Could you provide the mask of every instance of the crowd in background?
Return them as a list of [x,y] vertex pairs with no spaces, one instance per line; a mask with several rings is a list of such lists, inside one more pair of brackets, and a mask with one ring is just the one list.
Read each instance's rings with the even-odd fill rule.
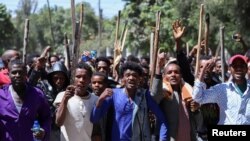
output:
[[[168,141],[206,141],[208,131],[207,127],[211,125],[246,125],[250,124],[250,83],[249,79],[250,74],[247,55],[236,54],[231,57],[226,64],[221,61],[220,57],[215,57],[211,55],[201,55],[199,62],[200,64],[197,77],[194,72],[197,52],[196,46],[188,55],[181,46],[181,39],[185,30],[177,20],[173,25],[174,40],[176,44],[174,57],[167,56],[165,52],[159,52],[156,63],[155,74],[150,74],[150,59],[147,55],[140,58],[130,55],[122,58],[117,68],[113,69],[114,57],[96,56],[96,52],[84,52],[80,58],[75,68],[69,68],[63,55],[48,55],[50,47],[45,48],[43,53],[29,57],[26,65],[22,62],[20,54],[17,50],[7,50],[1,55],[0,64],[0,140],[7,141],[32,141],[34,138],[45,141],[149,141],[153,140]],[[31,132],[34,120],[39,120],[41,127],[39,132]],[[222,74],[222,65],[224,65],[226,73]],[[150,81],[150,75],[154,75],[154,79]]]

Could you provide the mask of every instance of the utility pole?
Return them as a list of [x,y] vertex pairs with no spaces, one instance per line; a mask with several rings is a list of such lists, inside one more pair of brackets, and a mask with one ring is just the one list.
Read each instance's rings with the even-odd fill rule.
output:
[[98,0],[99,15],[98,29],[99,43],[99,47],[98,47],[99,49],[102,45],[102,14],[103,10],[101,8],[101,0]]

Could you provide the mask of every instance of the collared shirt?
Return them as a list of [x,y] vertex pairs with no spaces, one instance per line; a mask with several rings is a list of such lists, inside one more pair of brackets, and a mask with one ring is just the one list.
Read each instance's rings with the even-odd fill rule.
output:
[[201,104],[208,103],[216,103],[219,105],[220,109],[220,119],[218,124],[225,125],[250,125],[250,82],[248,79],[247,82],[247,88],[243,94],[242,97],[240,94],[237,89],[235,85],[232,81],[228,81],[228,82],[216,85],[208,89],[206,89],[206,84],[197,80],[195,83],[193,92],[193,96],[194,100]]
[[[105,114],[110,106],[114,106],[114,114],[113,112],[114,119],[112,125],[112,141],[119,141],[117,140],[126,141],[131,141],[132,139],[132,134],[134,134],[134,132],[132,132],[133,118],[133,113],[135,106],[134,100],[130,100],[126,93],[124,88],[116,88],[118,89],[113,89],[113,94],[112,96],[105,99],[105,100],[99,108],[94,107],[91,117],[91,121],[96,122],[98,122]],[[149,93],[146,93],[145,95],[147,102],[147,106],[156,116],[158,118],[162,121],[165,119],[162,112],[156,103],[152,98]],[[166,136],[161,136],[161,140],[166,140]],[[162,134],[160,135],[163,135],[163,132],[167,133],[167,131],[161,130]],[[143,121],[138,121],[141,122]]]
[[49,108],[49,106],[45,97],[43,93],[40,89],[32,87],[27,84],[26,87],[26,95],[23,102],[20,113],[18,111],[16,107],[12,97],[9,90],[9,84],[8,86],[4,86],[0,91],[0,140],[3,141],[33,141],[33,134],[31,130],[32,126],[33,126],[34,120],[38,119],[41,126],[45,131],[45,136],[43,141],[48,141],[49,139],[51,122],[51,118]]

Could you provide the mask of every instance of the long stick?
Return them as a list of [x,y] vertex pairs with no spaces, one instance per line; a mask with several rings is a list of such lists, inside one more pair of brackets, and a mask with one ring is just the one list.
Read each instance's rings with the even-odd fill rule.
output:
[[26,19],[25,22],[24,32],[23,47],[23,62],[26,66],[26,58],[27,54],[26,50],[28,46],[29,31],[29,19]]
[[153,63],[152,67],[153,66],[151,74],[150,83],[150,90],[152,87],[153,77],[154,77],[156,65],[158,52],[159,46],[159,37],[160,27],[161,13],[159,10],[156,15],[156,22],[155,33],[154,37],[155,35],[154,42],[153,57]]
[[196,62],[195,75],[196,79],[198,77],[198,73],[200,65],[200,54],[201,40],[202,26],[202,19],[204,11],[204,6],[205,5],[201,4],[200,11],[199,25],[199,29],[198,42],[197,54],[196,58]]
[[[118,54],[117,55],[117,51],[119,44],[120,44],[118,38],[119,38],[118,35],[119,37],[118,33],[119,34],[120,20],[121,11],[118,11],[118,14],[116,24],[116,30],[115,37],[114,48],[114,52],[113,59],[115,60],[116,59]],[[113,68],[113,76],[117,75],[115,73],[116,70],[114,69],[116,69],[114,65]]]
[[210,17],[208,13],[206,13],[205,20],[205,55],[208,55],[208,47],[209,33],[210,18]]
[[82,28],[84,20],[83,21],[84,13],[84,4],[82,3],[81,5],[80,18],[78,32],[76,36],[77,36],[77,41],[78,45],[77,43],[76,55],[77,59],[79,58],[80,48],[80,46],[82,42],[81,38],[82,32]]
[[222,69],[222,82],[225,82],[225,67],[224,62],[225,58],[224,49],[224,26],[221,26],[220,29],[220,37],[221,51],[221,61],[222,67],[221,65]]
[[64,33],[64,51],[65,61],[65,65],[68,70],[72,70],[70,68],[70,58],[69,47],[68,38],[66,33]]
[[76,23],[75,10],[75,0],[71,0],[71,15],[72,29],[72,38],[74,41],[75,32],[75,30],[76,26],[75,28]]
[[186,55],[188,58],[189,55],[189,51],[190,53],[189,49],[189,45],[187,41],[186,46]]
[[52,20],[52,18],[51,14],[52,16],[51,12],[49,0],[47,0],[48,9],[49,15],[49,21],[51,33],[53,44],[55,44],[54,32],[53,31],[52,22],[51,18]]
[[78,42],[79,44],[78,39],[79,41],[78,37],[79,38],[78,34],[79,36],[79,30],[78,30],[80,25],[79,21],[76,21],[76,23],[75,28],[77,30],[73,33],[75,33],[73,41],[73,47],[72,60],[71,79],[72,84],[74,82],[75,74],[76,65],[78,62],[78,55],[77,57],[78,51]]
[[150,62],[150,74],[151,74],[153,67],[153,58],[152,60],[153,56],[153,52],[154,40],[154,32],[152,31],[150,35],[150,59],[151,57]]

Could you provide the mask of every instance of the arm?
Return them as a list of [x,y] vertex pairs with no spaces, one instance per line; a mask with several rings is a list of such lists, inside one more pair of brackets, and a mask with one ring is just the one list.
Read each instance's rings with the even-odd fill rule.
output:
[[181,48],[181,37],[183,36],[185,29],[185,27],[180,24],[182,23],[178,20],[174,22],[172,26],[173,30],[173,34],[175,41],[177,56],[177,60],[179,63],[181,70],[182,76],[185,82],[189,83],[192,87],[194,84],[194,76],[191,71],[190,67],[190,63],[189,63],[187,58],[185,54],[183,52]]
[[158,54],[157,64],[155,72],[155,76],[152,83],[153,83],[152,86],[151,95],[156,102],[158,103],[162,100],[164,96],[162,91],[162,76],[161,69],[164,67],[166,59],[166,55],[165,53],[162,53]]
[[[39,134],[37,134],[37,138],[40,139],[42,139],[44,141],[49,141],[51,128],[51,118],[49,105],[45,97],[42,97],[41,99],[41,103],[38,110],[38,119],[40,123],[41,127],[41,133]],[[44,95],[43,93],[42,95]]]
[[168,128],[167,124],[166,119],[163,113],[158,105],[153,99],[149,93],[146,93],[146,96],[147,104],[149,108],[155,115],[158,120],[159,118],[159,124],[161,125],[160,128],[160,141],[166,141],[167,139],[167,128]]
[[112,95],[113,93],[112,89],[108,88],[106,88],[102,94],[100,96],[97,101],[96,105],[93,109],[91,115],[90,120],[92,123],[96,123],[99,122],[99,121],[105,114],[108,110],[110,106],[111,104],[112,106],[113,99]]
[[[59,126],[62,126],[65,120],[67,108],[67,104],[69,99],[74,95],[75,91],[75,87],[71,85],[70,85],[67,87],[61,102],[59,103],[57,103],[56,119],[55,123]],[[55,101],[56,102],[59,96],[60,98],[60,95],[59,95],[58,95]],[[64,93],[59,93],[62,94]]]

